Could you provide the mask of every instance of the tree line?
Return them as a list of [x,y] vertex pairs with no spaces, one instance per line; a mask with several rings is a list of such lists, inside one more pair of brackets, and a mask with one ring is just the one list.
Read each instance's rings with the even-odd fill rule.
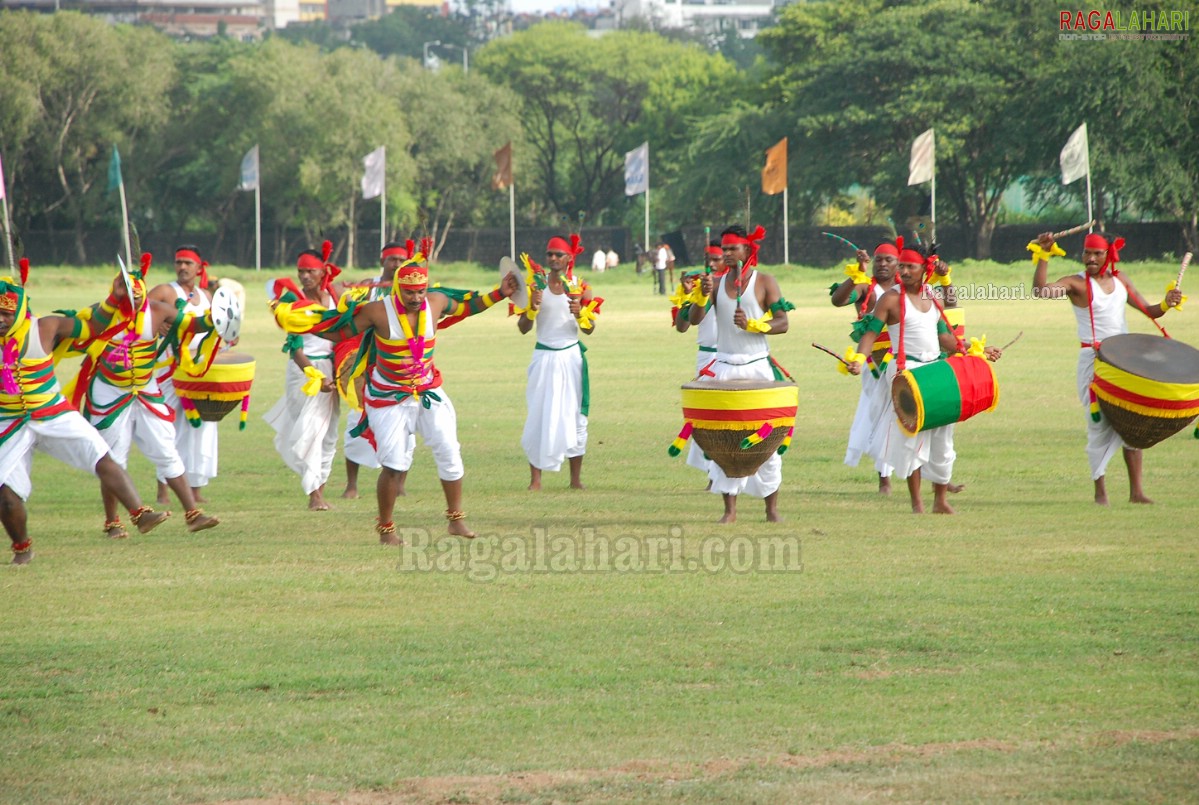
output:
[[[132,220],[140,230],[167,233],[207,232],[219,239],[253,224],[253,194],[237,191],[240,158],[258,144],[264,228],[272,228],[280,252],[292,250],[282,233],[343,241],[358,226],[378,226],[379,203],[361,199],[362,157],[382,144],[387,150],[387,227],[392,234],[444,236],[452,227],[504,226],[508,217],[508,194],[492,190],[493,152],[512,141],[518,222],[523,225],[625,225],[640,232],[645,198],[624,196],[624,153],[650,142],[651,219],[656,232],[687,224],[744,220],[782,223],[782,196],[762,196],[758,179],[766,148],[788,136],[790,221],[797,224],[819,221],[856,191],[875,203],[858,223],[875,224],[921,214],[929,188],[907,187],[908,149],[914,136],[931,127],[937,131],[938,220],[965,231],[971,254],[986,258],[1005,190],[1021,182],[1049,218],[1084,210],[1081,182],[1062,188],[1056,158],[1072,129],[1087,122],[1096,213],[1109,226],[1146,217],[1179,222],[1193,247],[1199,218],[1199,102],[1189,90],[1199,73],[1194,39],[1079,41],[1060,37],[1058,5],[1042,0],[973,3],[966,0],[850,0],[791,4],[757,38],[763,54],[747,68],[701,46],[642,30],[615,31],[596,38],[577,23],[550,22],[474,45],[467,30],[445,32],[443,41],[471,46],[469,72],[447,59],[436,72],[420,64],[417,40],[383,36],[394,19],[365,24],[349,38],[272,36],[260,42],[173,40],[148,28],[117,25],[76,13],[0,12],[0,146],[14,228],[73,240],[78,261],[87,262],[85,231],[120,224],[120,210],[106,183],[111,147],[120,149]],[[284,263],[291,254],[263,256]]]

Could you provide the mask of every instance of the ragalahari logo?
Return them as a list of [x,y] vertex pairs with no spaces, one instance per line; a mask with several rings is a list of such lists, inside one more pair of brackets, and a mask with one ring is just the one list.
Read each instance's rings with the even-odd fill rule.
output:
[[1185,10],[1090,10],[1060,10],[1059,15],[1059,39],[1106,40],[1182,40],[1189,39],[1190,10]]

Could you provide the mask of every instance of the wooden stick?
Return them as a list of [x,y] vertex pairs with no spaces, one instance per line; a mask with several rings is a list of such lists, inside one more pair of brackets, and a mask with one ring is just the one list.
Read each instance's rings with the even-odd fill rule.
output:
[[830,349],[817,343],[812,342],[811,346],[820,350],[830,355],[847,367],[850,365],[845,359]]
[[1053,234],[1052,239],[1056,241],[1061,238],[1080,233],[1090,228],[1096,221],[1092,220],[1078,226],[1059,232]]
[[1184,274],[1190,263],[1193,256],[1191,252],[1186,252],[1183,256],[1179,272],[1178,273],[1174,289],[1181,290],[1181,284]]
[[999,350],[1002,352],[1005,351],[1014,344],[1022,337],[1023,333],[1024,332],[1020,331],[1015,338],[1014,338]]
[[848,246],[856,252],[861,250],[858,246],[849,240],[833,233],[827,232],[822,232],[822,234],[831,238],[838,240]]

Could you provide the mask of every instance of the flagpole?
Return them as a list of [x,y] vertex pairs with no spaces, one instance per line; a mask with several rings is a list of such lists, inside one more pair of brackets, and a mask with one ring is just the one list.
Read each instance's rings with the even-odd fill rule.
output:
[[5,240],[8,263],[11,271],[15,274],[16,270],[11,232],[11,223],[6,195],[0,187],[0,202],[3,206],[3,216]]
[[[121,203],[123,219],[123,240],[126,259],[126,263],[129,267],[134,265],[131,253],[131,246],[129,234],[129,222],[125,189],[124,183],[122,178],[119,184],[119,195]],[[141,256],[139,255],[139,262]]]
[[645,194],[645,213],[644,236],[644,250],[648,253],[650,249],[650,211],[650,193],[648,183],[648,169],[647,171],[647,184]]
[[382,180],[380,199],[381,210],[380,211],[380,252],[381,254],[387,242],[386,233],[386,156],[385,146],[380,146],[383,150],[384,170]]
[[788,205],[788,188],[784,185],[783,196],[784,209],[783,212],[784,238],[784,264],[790,265],[789,254],[789,228]]
[[255,204],[256,236],[256,258],[255,267],[256,271],[261,271],[261,201],[260,180],[255,185]]
[[510,257],[515,260],[516,251],[515,238],[515,217],[514,194],[514,182],[509,184],[510,225]]
[[935,130],[934,128],[933,141],[933,159],[931,183],[930,214],[930,227],[929,238],[931,244],[936,242],[935,230],[936,214],[936,181]]
[[1088,234],[1094,231],[1094,220],[1092,208],[1092,197],[1091,178],[1089,168],[1089,153],[1086,177],[1087,195],[1087,218],[1091,223],[1088,229]]

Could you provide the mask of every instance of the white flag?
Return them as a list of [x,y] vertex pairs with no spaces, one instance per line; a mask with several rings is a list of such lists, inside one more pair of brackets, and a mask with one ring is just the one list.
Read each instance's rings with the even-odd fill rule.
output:
[[382,195],[385,188],[385,173],[386,167],[385,146],[380,146],[362,159],[365,171],[361,181],[362,192],[364,200],[372,199]]
[[6,197],[5,183],[3,169],[2,160],[0,160],[0,200],[5,199]]
[[1086,123],[1085,122],[1073,132],[1060,153],[1059,161],[1062,173],[1062,185],[1067,185],[1089,174],[1089,152]]
[[240,180],[239,189],[244,191],[255,190],[259,189],[259,146],[255,145],[244,156],[240,166]]
[[908,186],[915,185],[933,180],[935,168],[935,144],[934,129],[929,129],[918,136],[913,142],[910,155]]
[[627,197],[649,191],[649,155],[648,142],[644,142],[641,146],[625,154],[625,191]]

